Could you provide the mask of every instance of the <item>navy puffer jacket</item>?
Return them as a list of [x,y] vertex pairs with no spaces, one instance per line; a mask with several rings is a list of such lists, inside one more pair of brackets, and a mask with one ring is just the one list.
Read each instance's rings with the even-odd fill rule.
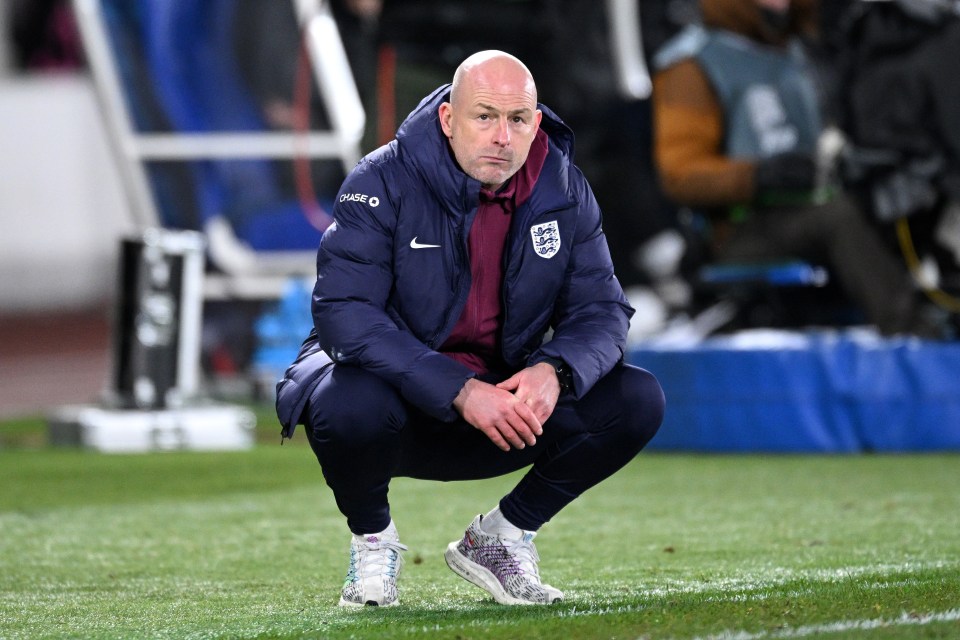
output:
[[[277,387],[277,410],[286,435],[290,435],[323,368],[333,363],[367,368],[396,387],[407,401],[436,418],[449,421],[458,417],[451,404],[466,381],[475,375],[469,368],[438,352],[462,313],[472,283],[466,238],[479,205],[480,183],[466,175],[457,164],[439,125],[438,107],[450,97],[448,84],[427,97],[400,127],[395,140],[363,158],[343,183],[333,211],[334,223],[325,233],[319,246],[312,308],[315,328]],[[551,110],[538,104],[543,113],[541,128],[549,135],[549,154],[530,197],[515,211],[504,251],[502,354],[506,363],[517,370],[546,358],[562,358],[574,372],[574,396],[581,397],[622,358],[631,310],[615,277],[597,203],[582,173],[572,164],[573,134]],[[543,339],[552,327],[551,339]]]

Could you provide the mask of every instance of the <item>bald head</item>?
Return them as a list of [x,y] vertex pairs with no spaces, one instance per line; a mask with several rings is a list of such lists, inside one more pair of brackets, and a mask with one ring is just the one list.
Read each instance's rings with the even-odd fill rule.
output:
[[502,51],[494,50],[487,50],[475,53],[464,60],[457,68],[453,78],[451,92],[451,101],[455,103],[471,85],[478,82],[488,84],[507,83],[520,84],[531,97],[535,106],[537,99],[537,91],[533,77],[526,65],[516,57]]
[[439,109],[440,123],[461,168],[487,188],[496,189],[505,183],[525,162],[542,117],[537,107],[537,93],[532,74],[520,60],[504,52],[491,50],[473,54],[461,63],[454,75],[449,102],[443,103]]

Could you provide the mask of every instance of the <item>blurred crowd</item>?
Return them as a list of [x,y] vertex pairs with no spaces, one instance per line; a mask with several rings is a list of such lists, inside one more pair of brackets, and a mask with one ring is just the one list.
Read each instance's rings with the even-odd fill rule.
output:
[[[939,339],[954,338],[960,309],[960,59],[960,3],[947,0],[831,1],[791,0],[650,0],[636,3],[643,59],[653,81],[651,96],[626,88],[612,35],[621,3],[568,0],[336,0],[331,3],[367,114],[364,151],[386,142],[423,96],[449,79],[458,64],[473,51],[495,48],[511,52],[527,63],[538,82],[541,101],[555,110],[577,133],[577,162],[596,191],[617,273],[639,310],[636,322],[642,337],[664,331],[679,320],[694,320],[723,300],[734,304],[716,328],[872,324],[884,334],[910,334]],[[271,127],[293,127],[292,100],[301,38],[291,2],[237,0],[234,28],[236,55],[248,85]],[[11,13],[15,65],[24,69],[75,68],[84,64],[66,0],[12,0]],[[798,262],[825,268],[829,282],[771,281],[760,267]],[[711,265],[754,266],[747,277],[707,282],[702,273]],[[318,190],[336,193],[340,172],[315,173]]]

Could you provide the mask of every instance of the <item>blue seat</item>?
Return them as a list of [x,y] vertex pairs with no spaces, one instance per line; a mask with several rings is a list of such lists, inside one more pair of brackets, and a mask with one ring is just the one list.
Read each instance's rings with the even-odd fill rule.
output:
[[724,285],[733,286],[740,285],[749,286],[760,285],[786,287],[823,287],[829,282],[828,271],[823,267],[800,261],[784,261],[786,262],[732,264],[716,263],[703,266],[699,273],[700,281],[706,285],[719,286]]
[[685,272],[693,288],[695,309],[708,309],[719,301],[727,301],[735,310],[734,318],[724,327],[724,331],[765,326],[786,327],[800,327],[810,325],[844,325],[858,323],[862,319],[840,296],[827,268],[821,265],[794,258],[761,262],[720,262],[715,260],[711,249],[713,229],[709,216],[701,211],[683,207],[678,215],[691,258]]
[[[244,82],[231,48],[235,0],[106,0],[105,7],[107,17],[129,32],[113,39],[115,47],[122,42],[117,59],[128,58],[121,72],[129,96],[137,93],[141,97],[130,102],[140,131],[168,131],[190,133],[268,131],[267,125]],[[214,159],[188,161],[174,185],[157,194],[165,226],[202,229],[214,218],[226,219],[236,237],[257,252],[314,250],[323,231],[311,225],[297,197],[282,188],[276,162],[268,159]],[[158,179],[152,179],[154,188],[160,186]]]

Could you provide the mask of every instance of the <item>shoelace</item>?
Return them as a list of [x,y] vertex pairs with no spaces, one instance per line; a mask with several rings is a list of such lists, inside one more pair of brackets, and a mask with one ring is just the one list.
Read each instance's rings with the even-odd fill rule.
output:
[[351,574],[360,578],[373,577],[385,574],[391,577],[396,577],[403,565],[403,558],[400,552],[407,550],[407,546],[395,541],[380,540],[375,542],[364,541],[358,550],[356,561],[351,567]]
[[505,546],[523,574],[528,576],[539,585],[541,581],[538,566],[539,556],[533,541],[525,537],[518,541],[501,539],[502,544]]

